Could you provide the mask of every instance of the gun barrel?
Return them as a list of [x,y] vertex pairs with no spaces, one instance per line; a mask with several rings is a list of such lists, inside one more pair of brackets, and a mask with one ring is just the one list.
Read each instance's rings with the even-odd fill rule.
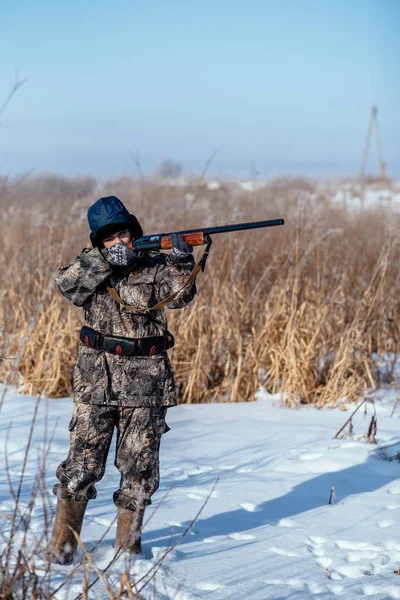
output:
[[[284,219],[276,219],[272,220],[269,220],[253,222],[228,225],[205,228],[201,228],[195,229],[178,231],[182,234],[187,234],[196,233],[201,231],[204,234],[212,235],[222,233],[245,230],[260,228],[271,227],[275,226],[284,225]],[[171,235],[169,233],[162,235]]]

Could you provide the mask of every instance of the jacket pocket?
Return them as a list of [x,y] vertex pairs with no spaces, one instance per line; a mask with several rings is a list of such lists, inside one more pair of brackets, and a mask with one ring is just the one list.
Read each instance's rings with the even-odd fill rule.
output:
[[154,430],[156,435],[159,437],[171,430],[170,429],[165,420],[167,411],[167,407],[156,407],[151,409],[151,417]]
[[[164,390],[165,378],[166,374],[165,369],[165,358],[161,355],[156,355],[151,357],[134,357],[130,358],[124,362],[123,371],[123,376],[120,383],[126,388],[126,391],[131,392],[135,396],[148,396],[162,397]],[[113,383],[115,382],[115,378],[113,378]]]

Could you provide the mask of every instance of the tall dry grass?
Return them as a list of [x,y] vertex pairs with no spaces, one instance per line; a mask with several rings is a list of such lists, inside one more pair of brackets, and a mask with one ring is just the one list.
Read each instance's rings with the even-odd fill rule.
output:
[[[168,311],[170,329],[177,334],[177,344],[171,352],[181,402],[199,402],[252,400],[260,384],[272,392],[282,391],[285,404],[314,403],[318,406],[359,398],[365,389],[381,383],[373,358],[374,353],[395,353],[399,350],[400,216],[387,208],[360,209],[336,203],[314,183],[303,180],[279,180],[251,192],[227,183],[212,191],[201,180],[181,187],[143,180],[118,179],[97,187],[92,179],[64,180],[48,176],[5,183],[0,200],[2,215],[0,234],[2,242],[0,328],[0,357],[0,377],[9,379],[31,395],[41,390],[53,397],[71,394],[71,375],[76,355],[82,313],[61,297],[51,279],[58,267],[72,261],[88,242],[86,209],[100,195],[117,194],[142,223],[146,233],[280,217],[285,218],[285,227],[215,237],[206,273],[198,279],[198,296],[191,306],[179,311]],[[24,352],[15,372],[13,359],[23,346]]]
[[[117,519],[117,514],[112,522],[104,530],[89,551],[80,536],[74,532],[78,545],[78,552],[73,564],[65,570],[44,558],[52,533],[52,526],[55,516],[53,501],[46,482],[47,461],[55,430],[48,436],[48,415],[45,413],[45,428],[37,458],[37,468],[34,475],[29,473],[29,459],[34,447],[34,431],[41,399],[39,395],[36,400],[24,453],[18,472],[11,468],[8,446],[10,438],[17,433],[10,424],[5,440],[4,469],[11,505],[2,522],[0,542],[0,600],[38,600],[65,597],[81,600],[92,598],[108,598],[112,600],[130,599],[140,600],[146,591],[146,598],[156,596],[156,589],[168,592],[165,578],[158,579],[165,560],[185,538],[193,528],[213,493],[218,482],[217,478],[208,495],[182,533],[176,535],[172,532],[167,544],[160,555],[144,569],[135,570],[135,555],[126,554],[115,548],[107,564],[101,567],[97,564],[96,551],[110,532]],[[146,518],[144,525],[145,529],[171,491],[167,490],[157,507]],[[33,521],[39,513],[42,527],[35,527]]]

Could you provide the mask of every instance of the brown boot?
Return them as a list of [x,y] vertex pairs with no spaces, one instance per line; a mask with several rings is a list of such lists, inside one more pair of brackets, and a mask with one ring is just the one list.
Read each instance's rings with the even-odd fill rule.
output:
[[48,561],[58,564],[66,565],[71,564],[77,549],[77,541],[74,535],[73,531],[80,535],[84,516],[87,505],[87,501],[72,501],[62,498],[57,499],[56,515],[51,539],[44,554]]
[[143,523],[144,509],[140,509],[135,511],[128,510],[121,507],[118,511],[118,515],[116,539],[116,548],[135,554],[141,554],[141,532]]

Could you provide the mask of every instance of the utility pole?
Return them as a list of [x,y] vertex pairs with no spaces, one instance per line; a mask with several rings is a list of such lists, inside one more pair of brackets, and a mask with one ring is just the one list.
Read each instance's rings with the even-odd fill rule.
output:
[[383,185],[387,183],[386,166],[385,162],[382,162],[379,130],[379,126],[377,116],[378,110],[376,105],[372,106],[371,115],[363,152],[359,176],[360,180],[363,181],[365,177],[365,169],[373,131],[375,131],[376,152],[378,165],[379,165],[380,177],[380,181]]

